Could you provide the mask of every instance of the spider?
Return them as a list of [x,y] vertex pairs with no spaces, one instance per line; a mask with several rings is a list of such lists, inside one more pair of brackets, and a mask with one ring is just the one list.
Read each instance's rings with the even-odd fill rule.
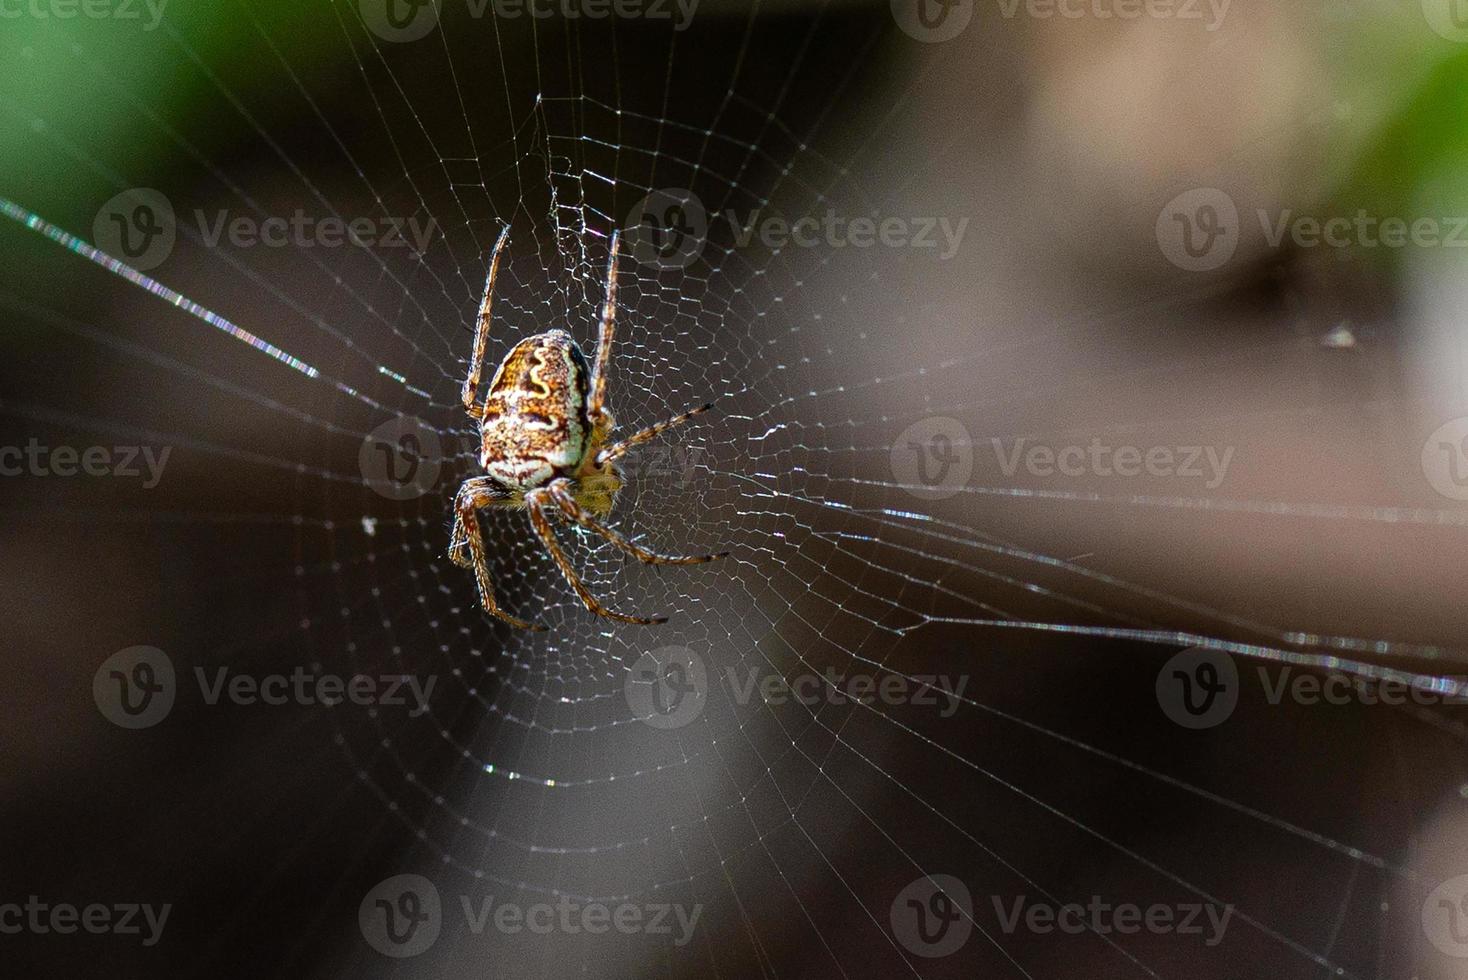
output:
[[506,226],[494,246],[478,316],[471,359],[462,390],[463,409],[478,425],[481,443],[480,464],[487,474],[467,479],[457,492],[449,555],[458,566],[474,568],[481,603],[487,612],[518,628],[542,631],[546,628],[512,616],[497,605],[476,512],[487,507],[528,510],[531,527],[571,588],[592,613],[623,622],[647,625],[667,622],[667,617],[640,618],[606,609],[586,588],[557,542],[547,512],[552,510],[643,562],[654,564],[696,564],[728,556],[728,552],[698,556],[669,556],[647,550],[597,520],[608,515],[622,483],[614,461],[636,446],[709,410],[709,403],[606,445],[616,423],[607,405],[607,375],[614,333],[619,234],[612,232],[595,365],[590,371],[580,349],[567,331],[556,329],[524,338],[509,351],[497,369],[482,403],[477,400],[481,370],[486,351],[496,273],[510,235]]

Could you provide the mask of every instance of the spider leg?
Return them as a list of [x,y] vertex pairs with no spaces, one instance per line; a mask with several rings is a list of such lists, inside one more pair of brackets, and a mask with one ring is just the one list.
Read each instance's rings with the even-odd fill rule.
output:
[[512,616],[499,607],[495,597],[480,527],[476,511],[482,507],[497,504],[509,505],[513,499],[487,476],[466,480],[458,492],[455,502],[455,518],[448,555],[457,565],[474,568],[481,602],[486,612],[518,628],[543,631],[547,628]]
[[620,234],[620,230],[613,230],[610,241],[610,253],[606,276],[606,293],[600,319],[597,352],[593,368],[587,407],[588,417],[595,427],[599,424],[605,428],[610,428],[608,414],[605,406],[607,373],[609,366],[614,333],[616,308],[617,274]]
[[544,509],[545,501],[552,494],[548,488],[542,487],[531,491],[525,496],[533,529],[556,564],[566,581],[577,594],[590,612],[618,621],[644,625],[659,624],[667,621],[667,617],[642,618],[619,613],[607,609],[589,592],[576,573],[558,543]]
[[652,439],[663,432],[682,424],[713,407],[713,403],[709,403],[644,429],[598,452],[595,460],[598,465],[618,458],[636,446]]
[[501,232],[493,250],[485,287],[478,313],[473,349],[468,372],[462,388],[462,402],[467,413],[474,419],[482,418],[484,410],[477,402],[478,388],[486,350],[491,317],[491,308],[493,292],[501,255],[508,241],[509,229],[508,224]]
[[657,564],[682,565],[704,563],[728,556],[729,552],[697,556],[672,556],[653,552],[634,543],[616,531],[598,522],[579,505],[567,488],[574,482],[562,477],[552,482],[548,488],[552,498],[566,516],[584,528],[601,536],[614,546],[646,563]]

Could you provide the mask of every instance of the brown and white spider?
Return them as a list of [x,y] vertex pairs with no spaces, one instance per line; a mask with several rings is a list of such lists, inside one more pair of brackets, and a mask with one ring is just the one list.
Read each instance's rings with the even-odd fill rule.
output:
[[656,564],[694,564],[725,557],[729,552],[700,556],[670,556],[648,551],[597,520],[608,515],[622,482],[613,461],[635,447],[713,407],[708,404],[642,430],[612,445],[606,445],[615,424],[606,402],[607,375],[614,333],[619,234],[612,235],[595,365],[589,373],[583,353],[565,330],[553,330],[525,338],[512,348],[496,370],[482,405],[477,400],[481,369],[486,351],[495,278],[510,233],[507,226],[495,244],[478,316],[473,351],[462,393],[463,408],[478,423],[481,439],[480,465],[488,475],[466,479],[457,494],[449,554],[456,564],[474,569],[484,610],[519,628],[546,629],[508,614],[496,602],[476,511],[491,507],[527,510],[532,528],[572,589],[591,612],[619,621],[640,624],[666,623],[666,617],[643,618],[607,610],[585,587],[557,542],[546,512],[550,508],[641,561]]

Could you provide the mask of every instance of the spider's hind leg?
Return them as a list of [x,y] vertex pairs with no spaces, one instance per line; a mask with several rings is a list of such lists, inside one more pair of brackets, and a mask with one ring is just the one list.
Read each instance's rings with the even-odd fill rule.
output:
[[729,552],[695,556],[672,556],[650,551],[631,541],[616,531],[600,523],[577,502],[570,489],[574,481],[563,478],[553,481],[548,487],[551,497],[566,516],[587,530],[597,534],[619,549],[648,564],[682,565],[704,563],[728,556]]
[[550,487],[541,487],[529,492],[525,497],[533,529],[565,579],[589,611],[598,615],[618,621],[643,625],[661,624],[667,622],[667,617],[646,618],[627,615],[607,609],[591,594],[573,568],[556,539],[550,522],[545,512],[545,504],[553,499]]
[[513,495],[509,494],[488,477],[468,479],[461,487],[455,499],[455,518],[448,555],[457,565],[474,568],[481,602],[486,612],[518,628],[545,631],[545,627],[522,620],[507,613],[497,604],[489,571],[477,510],[489,506],[515,506],[520,501]]

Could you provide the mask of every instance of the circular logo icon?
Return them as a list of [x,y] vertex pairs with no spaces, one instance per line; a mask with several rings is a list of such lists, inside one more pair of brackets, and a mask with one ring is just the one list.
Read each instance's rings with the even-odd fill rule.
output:
[[380,953],[397,959],[419,955],[431,947],[439,936],[442,924],[442,905],[439,892],[431,881],[421,875],[403,874],[385,879],[366,893],[359,907],[359,926],[366,941]]
[[1218,189],[1202,188],[1186,192],[1176,197],[1163,208],[1156,221],[1156,237],[1163,255],[1174,265],[1184,270],[1198,272],[1216,270],[1232,259],[1240,243],[1240,220],[1236,205],[1228,194]]
[[685,269],[700,256],[706,243],[709,228],[707,213],[701,202],[691,190],[680,188],[666,188],[648,193],[629,213],[624,232],[624,239],[633,258],[641,264],[664,270]]
[[890,911],[890,922],[894,937],[910,952],[919,957],[938,958],[953,954],[966,943],[973,927],[973,913],[972,900],[967,886],[955,876],[935,875],[918,879],[904,888],[893,901]]
[[382,496],[397,501],[416,499],[431,491],[437,483],[443,460],[442,448],[437,433],[419,418],[404,416],[385,422],[367,435],[359,451],[359,464],[365,483]]
[[162,650],[148,646],[134,646],[119,651],[107,658],[94,674],[92,689],[94,700],[103,716],[118,726],[129,729],[143,729],[158,724],[170,713],[175,700],[177,689],[174,669],[170,659]]
[[1430,893],[1422,907],[1422,922],[1424,931],[1431,944],[1445,955],[1456,958],[1468,958],[1468,873],[1445,881]]
[[973,15],[975,0],[891,0],[890,6],[893,17],[900,29],[912,38],[925,43],[938,43],[955,38],[966,29]]
[[1238,671],[1232,657],[1224,651],[1195,647],[1180,652],[1168,660],[1157,676],[1155,687],[1158,703],[1167,717],[1182,727],[1199,730],[1215,727],[1228,719],[1237,706],[1240,688]]
[[1435,431],[1424,443],[1421,457],[1422,471],[1434,490],[1444,497],[1457,501],[1468,501],[1468,417],[1462,417],[1448,422]]
[[1468,43],[1468,6],[1461,0],[1421,0],[1424,15],[1431,29],[1440,36],[1455,43]]
[[360,11],[363,21],[372,32],[384,40],[391,42],[410,42],[419,40],[428,35],[438,24],[441,4],[441,0],[360,0]]
[[171,203],[162,192],[147,188],[131,188],[111,198],[99,210],[93,223],[93,240],[97,248],[117,258],[141,272],[157,267],[168,258],[176,242],[176,219]]
[[690,650],[680,646],[666,646],[643,654],[631,668],[624,684],[624,693],[628,704],[636,718],[656,729],[676,729],[691,723],[702,713],[707,699],[707,674],[701,659]]
[[974,457],[972,440],[965,426],[957,419],[946,417],[933,417],[914,423],[900,434],[890,449],[891,470],[895,481],[914,496],[926,500],[946,499],[957,494],[969,483],[974,468]]

